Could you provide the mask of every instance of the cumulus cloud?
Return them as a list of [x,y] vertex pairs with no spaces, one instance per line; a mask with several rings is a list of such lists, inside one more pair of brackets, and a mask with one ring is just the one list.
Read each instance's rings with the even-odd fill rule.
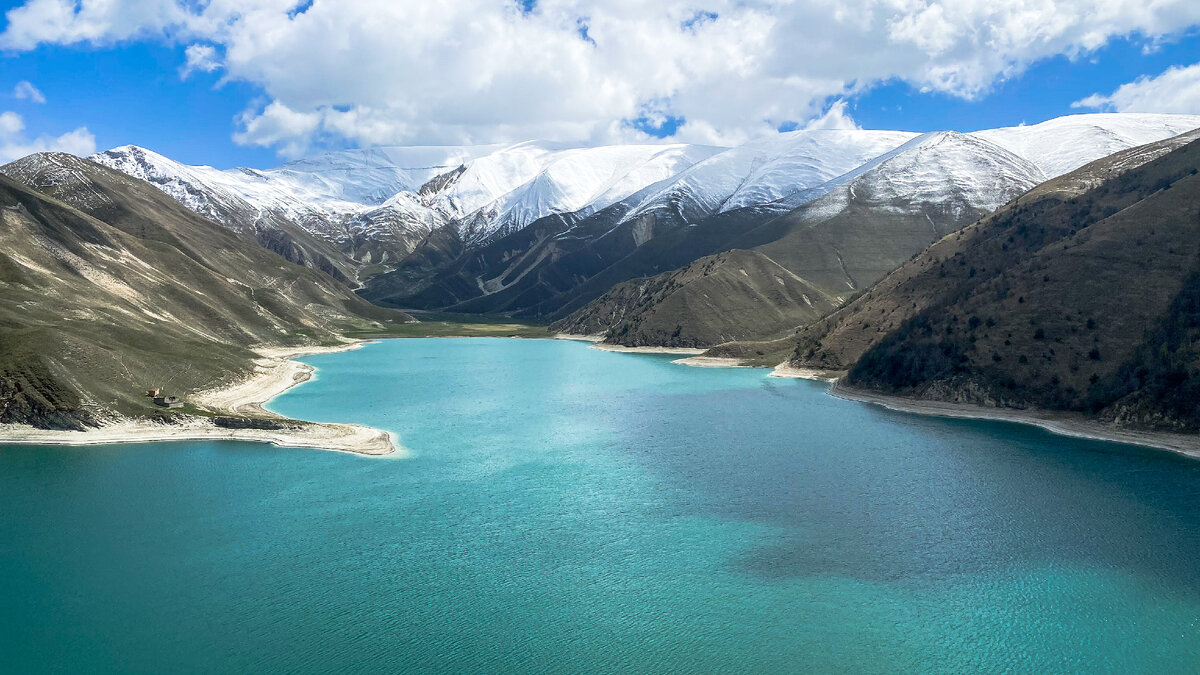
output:
[[13,95],[20,100],[28,100],[34,103],[41,104],[46,103],[46,99],[43,93],[28,81],[21,81],[14,87]]
[[93,154],[96,150],[95,138],[84,126],[59,136],[40,136],[31,140],[24,134],[25,126],[23,118],[14,111],[0,112],[0,164],[37,152],[48,151],[59,151],[81,156]]
[[1134,81],[1122,85],[1108,95],[1094,94],[1073,103],[1071,107],[1128,112],[1152,112],[1200,114],[1200,63],[1184,67],[1173,67],[1156,76],[1143,76]]
[[663,0],[539,0],[530,10],[517,0],[314,0],[310,3],[297,0],[30,0],[9,13],[0,49],[23,50],[42,44],[108,44],[136,38],[191,42],[181,74],[210,69],[260,88],[264,98],[239,117],[236,141],[301,154],[312,144],[471,143],[536,138],[603,141],[647,139],[635,119],[670,120],[675,139],[723,144],[773,132],[784,122],[801,126],[826,114],[830,104],[888,81],[904,81],[920,89],[973,99],[1040,59],[1056,55],[1081,56],[1115,38],[1133,36],[1152,44],[1200,23],[1200,4],[1192,0],[1048,0],[1008,2],[989,0]]

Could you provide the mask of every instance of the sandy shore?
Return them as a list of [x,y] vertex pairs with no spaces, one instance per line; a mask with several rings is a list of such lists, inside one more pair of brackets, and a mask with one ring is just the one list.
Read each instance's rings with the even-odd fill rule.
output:
[[606,344],[602,342],[605,338],[604,334],[587,335],[563,333],[557,333],[550,336],[553,339],[583,341],[593,343],[591,348],[603,351],[626,353],[664,354],[693,355],[704,354],[705,349],[660,347],[629,347],[621,345]]
[[744,365],[740,359],[723,357],[690,356],[686,358],[676,359],[671,363],[695,367],[718,368],[751,368],[755,366]]
[[550,339],[565,340],[580,341],[596,343],[601,342],[605,337],[603,334],[587,335],[563,333],[557,333],[550,335]]
[[814,380],[830,382],[835,382],[841,374],[838,373],[816,369],[797,367],[785,362],[776,366],[768,376],[772,377]]
[[165,441],[232,440],[263,442],[286,447],[310,448],[377,456],[404,452],[389,432],[359,425],[309,422],[290,419],[266,410],[262,406],[276,396],[312,377],[313,367],[290,359],[298,356],[360,349],[366,342],[357,341],[330,347],[267,348],[256,350],[260,356],[251,375],[227,385],[193,394],[189,398],[192,403],[215,414],[263,418],[279,423],[279,429],[234,429],[219,427],[209,417],[183,416],[179,423],[166,424],[147,420],[122,419],[88,431],[59,431],[38,429],[22,425],[0,425],[0,442],[36,445],[84,445]]
[[597,350],[613,352],[626,353],[661,354],[694,355],[698,355],[702,354],[707,350],[701,349],[661,347],[629,347],[621,345],[613,345],[597,342],[590,347]]
[[1073,437],[1122,443],[1166,450],[1200,460],[1200,436],[1193,435],[1135,431],[1119,429],[1079,416],[1047,411],[999,409],[974,405],[920,400],[884,395],[852,388],[835,382],[827,393],[843,399],[875,404],[897,411],[943,417],[977,419],[1012,422],[1036,426],[1056,434]]

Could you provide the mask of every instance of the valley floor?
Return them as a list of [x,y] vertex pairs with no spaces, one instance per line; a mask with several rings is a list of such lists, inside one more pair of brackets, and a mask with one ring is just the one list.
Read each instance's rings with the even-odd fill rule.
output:
[[389,432],[359,425],[308,422],[286,418],[264,409],[263,404],[294,386],[310,379],[314,370],[311,366],[290,359],[298,356],[343,351],[361,347],[365,342],[357,341],[334,347],[267,348],[258,350],[261,356],[252,375],[232,384],[197,393],[191,397],[192,403],[218,415],[249,416],[277,424],[278,428],[262,429],[249,428],[239,429],[218,426],[211,417],[183,416],[180,423],[165,423],[149,420],[121,419],[96,429],[81,431],[44,430],[22,425],[0,425],[0,443],[39,445],[84,445],[162,441],[229,440],[264,442],[286,447],[319,449],[377,456],[403,452]]

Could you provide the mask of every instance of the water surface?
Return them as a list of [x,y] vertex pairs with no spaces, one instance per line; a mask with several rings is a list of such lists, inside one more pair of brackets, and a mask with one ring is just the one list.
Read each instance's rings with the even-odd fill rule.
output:
[[388,340],[354,352],[307,357],[319,376],[270,404],[280,413],[309,419],[363,423],[395,431],[412,456],[380,459],[241,443],[170,443],[78,448],[4,447],[0,453],[0,670],[17,673],[509,672],[900,673],[1193,673],[1200,663],[1200,464],[1161,452],[1065,437],[1013,424],[919,417],[829,397],[820,383],[767,378],[762,370],[683,368],[667,357],[606,353],[573,342],[493,339]]

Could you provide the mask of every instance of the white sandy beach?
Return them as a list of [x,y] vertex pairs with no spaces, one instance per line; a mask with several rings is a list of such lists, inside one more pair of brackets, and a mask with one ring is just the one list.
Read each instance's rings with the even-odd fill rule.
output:
[[624,353],[663,354],[692,355],[698,355],[702,354],[707,350],[701,349],[661,347],[630,347],[619,345],[613,345],[596,342],[590,348],[602,351]]
[[770,377],[800,379],[815,380],[829,382],[836,382],[839,376],[838,373],[816,369],[797,367],[785,362],[776,366],[768,376]]
[[167,424],[146,420],[120,419],[98,428],[85,431],[60,431],[39,429],[23,425],[0,425],[0,442],[36,445],[84,445],[162,441],[229,440],[264,442],[286,447],[310,448],[377,456],[404,452],[389,432],[359,425],[294,421],[294,425],[286,424],[290,419],[263,409],[264,404],[285,391],[311,378],[314,368],[291,359],[297,356],[345,351],[360,348],[366,342],[356,341],[330,347],[266,348],[256,350],[262,358],[255,363],[255,373],[230,384],[190,395],[191,402],[216,414],[238,416],[250,415],[284,423],[280,429],[232,429],[219,427],[207,417],[186,416],[178,423]]
[[671,363],[695,367],[716,368],[753,368],[754,366],[744,365],[740,359],[723,357],[692,356],[675,360]]
[[601,342],[605,337],[603,334],[587,335],[563,333],[555,333],[550,336],[551,339],[577,341],[596,343]]

